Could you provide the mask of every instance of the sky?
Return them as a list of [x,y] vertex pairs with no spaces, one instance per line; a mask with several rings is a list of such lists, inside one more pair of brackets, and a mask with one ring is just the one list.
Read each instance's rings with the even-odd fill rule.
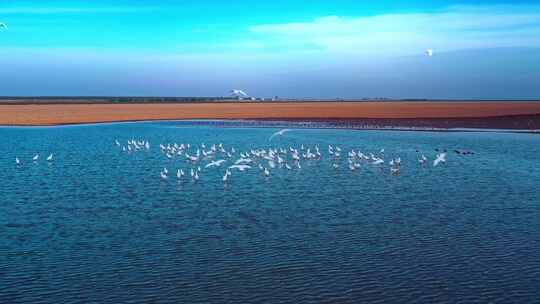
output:
[[[531,99],[540,97],[540,1],[463,1],[443,0],[421,1],[384,0],[376,1],[349,0],[321,1],[317,0],[229,1],[207,0],[191,1],[159,0],[25,1],[0,1],[0,21],[8,25],[8,29],[0,29],[0,96],[226,96],[232,88],[241,89],[256,97],[313,98],[374,98]],[[434,49],[434,57],[425,56],[426,49]]]

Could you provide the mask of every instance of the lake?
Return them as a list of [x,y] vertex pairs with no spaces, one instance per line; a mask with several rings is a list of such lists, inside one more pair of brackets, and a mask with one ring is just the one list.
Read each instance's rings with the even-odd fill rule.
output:
[[[321,129],[293,129],[269,141],[270,136],[280,129],[172,122],[146,122],[49,127],[0,127],[1,200],[0,205],[0,303],[332,303],[387,302],[410,303],[460,302],[529,303],[540,302],[540,136],[532,134],[461,132],[366,131]],[[276,162],[274,169],[265,157],[255,157],[251,152],[271,149],[285,149],[283,165]],[[240,153],[250,154],[252,168],[242,172],[233,168],[226,184],[222,179],[226,169],[241,157]],[[217,152],[192,164],[184,153],[209,152],[214,144]],[[347,159],[351,149],[370,158],[356,161],[359,167],[351,171]],[[127,141],[149,142],[150,148],[127,150]],[[390,160],[401,158],[400,174],[390,172]],[[308,160],[302,158],[309,148],[312,154],[318,146],[321,156]],[[291,148],[300,151],[300,168],[291,160]],[[437,154],[446,152],[446,163],[432,166]],[[222,167],[204,168],[211,160],[224,159]],[[328,152],[328,145],[342,149],[340,158]],[[172,147],[176,144],[187,148],[162,151],[160,145]],[[374,166],[371,154],[386,163]],[[191,168],[199,174],[197,183],[190,176]],[[417,161],[422,154],[429,158],[425,165]],[[260,172],[258,164],[269,170],[269,177]],[[180,181],[176,176],[178,168],[186,172]],[[167,168],[166,180],[159,176]],[[53,152],[53,161],[45,160]],[[220,152],[220,142],[226,153]]]

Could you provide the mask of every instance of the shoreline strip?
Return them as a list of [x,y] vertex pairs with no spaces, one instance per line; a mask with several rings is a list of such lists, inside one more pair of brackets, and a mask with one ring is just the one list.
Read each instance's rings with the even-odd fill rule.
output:
[[535,130],[540,129],[540,102],[517,103],[513,102],[479,103],[458,102],[440,103],[392,102],[379,103],[371,102],[345,103],[330,102],[326,103],[253,103],[199,104],[92,104],[48,105],[0,105],[0,125],[8,126],[43,126],[123,122],[177,120],[235,120],[307,122],[322,123],[339,126],[348,125],[352,128],[369,125],[376,126],[414,127],[423,128],[427,127],[447,129],[458,128],[493,129],[514,129]]

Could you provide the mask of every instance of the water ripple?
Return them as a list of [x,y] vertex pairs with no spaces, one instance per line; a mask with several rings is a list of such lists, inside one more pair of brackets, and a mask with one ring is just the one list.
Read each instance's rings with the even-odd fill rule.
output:
[[[174,128],[172,123],[117,124],[61,128],[0,128],[3,156],[0,163],[3,174],[0,211],[0,303],[389,303],[485,303],[534,303],[540,301],[540,220],[540,195],[538,191],[540,139],[534,135],[516,134],[361,132],[338,130],[296,130],[278,144],[285,146],[341,144],[343,148],[377,151],[384,147],[388,155],[400,155],[405,163],[402,174],[396,177],[366,166],[353,174],[345,168],[337,170],[323,164],[307,164],[299,171],[278,173],[265,181],[258,173],[234,174],[227,188],[220,182],[221,172],[202,172],[200,184],[159,181],[158,173],[165,166],[172,170],[190,167],[184,161],[166,159],[155,150],[131,155],[122,154],[113,145],[114,139],[148,138],[155,148],[160,142],[208,143],[219,142],[244,150],[267,145],[270,129],[195,127]],[[444,168],[422,168],[416,164],[416,150],[432,152],[440,148],[475,150],[475,157],[452,155]],[[29,159],[36,153],[55,153],[55,163],[33,163]],[[19,169],[14,164],[15,155],[24,161]]]

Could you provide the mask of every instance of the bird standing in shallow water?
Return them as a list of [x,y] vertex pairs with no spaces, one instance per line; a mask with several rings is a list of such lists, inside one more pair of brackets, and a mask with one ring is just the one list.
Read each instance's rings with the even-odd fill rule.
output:
[[180,180],[184,175],[184,174],[183,170],[179,169],[178,168],[177,172],[176,176],[178,177],[176,178]]
[[224,183],[225,181],[225,184],[228,180],[228,178],[231,174],[232,173],[228,170],[227,169],[222,179]]

